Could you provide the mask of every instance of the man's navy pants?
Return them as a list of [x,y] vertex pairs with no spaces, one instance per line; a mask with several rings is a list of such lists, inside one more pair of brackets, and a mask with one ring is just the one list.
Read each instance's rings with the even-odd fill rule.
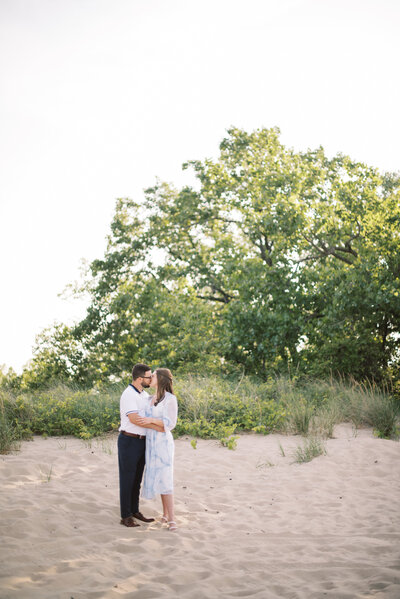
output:
[[139,511],[139,496],[145,461],[145,439],[141,439],[127,436],[120,433],[118,440],[118,453],[119,471],[120,493],[120,502],[121,518],[126,518]]

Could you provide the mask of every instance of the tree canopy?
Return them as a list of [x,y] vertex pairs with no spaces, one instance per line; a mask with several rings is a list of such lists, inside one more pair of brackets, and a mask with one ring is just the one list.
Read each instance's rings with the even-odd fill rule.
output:
[[399,364],[400,290],[400,177],[392,173],[386,174],[341,154],[329,159],[322,148],[298,153],[280,143],[278,129],[261,129],[250,133],[232,127],[221,144],[219,159],[189,162],[183,166],[195,172],[197,185],[178,189],[161,181],[146,191],[143,200],[118,199],[104,258],[93,261],[85,285],[91,299],[86,317],[72,328],[59,326],[39,343],[29,373],[50,364],[68,378],[91,381],[128,372],[136,360],[186,371],[215,371],[238,367],[259,375],[295,368],[318,376],[336,373],[380,380]]

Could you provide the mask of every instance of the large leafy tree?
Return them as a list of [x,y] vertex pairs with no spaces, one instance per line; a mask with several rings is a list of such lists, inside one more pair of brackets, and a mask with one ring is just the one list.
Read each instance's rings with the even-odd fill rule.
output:
[[262,129],[250,133],[232,128],[221,144],[218,160],[193,161],[183,166],[194,170],[198,185],[176,189],[162,182],[147,190],[141,203],[126,199],[118,200],[104,259],[93,261],[86,287],[92,298],[86,318],[71,332],[99,376],[117,374],[129,369],[132,362],[140,359],[177,368],[219,368],[223,361],[243,365],[246,370],[261,374],[270,369],[295,367],[320,375],[330,371],[379,379],[399,358],[397,349],[400,321],[400,181],[397,175],[382,175],[376,170],[342,155],[329,159],[322,149],[298,153],[281,145],[278,129]]

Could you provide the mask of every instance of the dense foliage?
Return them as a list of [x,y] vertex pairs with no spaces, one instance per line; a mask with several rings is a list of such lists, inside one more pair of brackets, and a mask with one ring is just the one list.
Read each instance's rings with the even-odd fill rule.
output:
[[139,203],[130,199],[118,199],[104,258],[92,262],[83,288],[91,297],[86,317],[74,327],[57,326],[40,335],[33,360],[18,384],[31,388],[55,378],[86,384],[127,375],[136,360],[169,367],[175,372],[227,372],[241,370],[264,377],[269,373],[298,372],[321,377],[334,373],[378,381],[396,378],[399,364],[400,301],[400,176],[381,173],[342,154],[329,159],[321,148],[298,153],[281,145],[278,129],[262,129],[250,133],[232,128],[221,144],[218,160],[193,161],[183,166],[195,170],[197,186],[178,189],[162,182],[147,191]]

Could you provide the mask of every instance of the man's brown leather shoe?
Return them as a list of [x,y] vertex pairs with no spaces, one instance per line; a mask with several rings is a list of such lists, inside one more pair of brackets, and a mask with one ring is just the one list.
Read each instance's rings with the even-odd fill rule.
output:
[[133,517],[137,519],[147,523],[152,522],[156,519],[152,518],[148,518],[144,517],[142,513],[140,512],[136,512],[138,513],[133,514]]
[[140,526],[139,524],[134,521],[132,517],[121,518],[120,524],[124,525],[128,527],[135,527]]

